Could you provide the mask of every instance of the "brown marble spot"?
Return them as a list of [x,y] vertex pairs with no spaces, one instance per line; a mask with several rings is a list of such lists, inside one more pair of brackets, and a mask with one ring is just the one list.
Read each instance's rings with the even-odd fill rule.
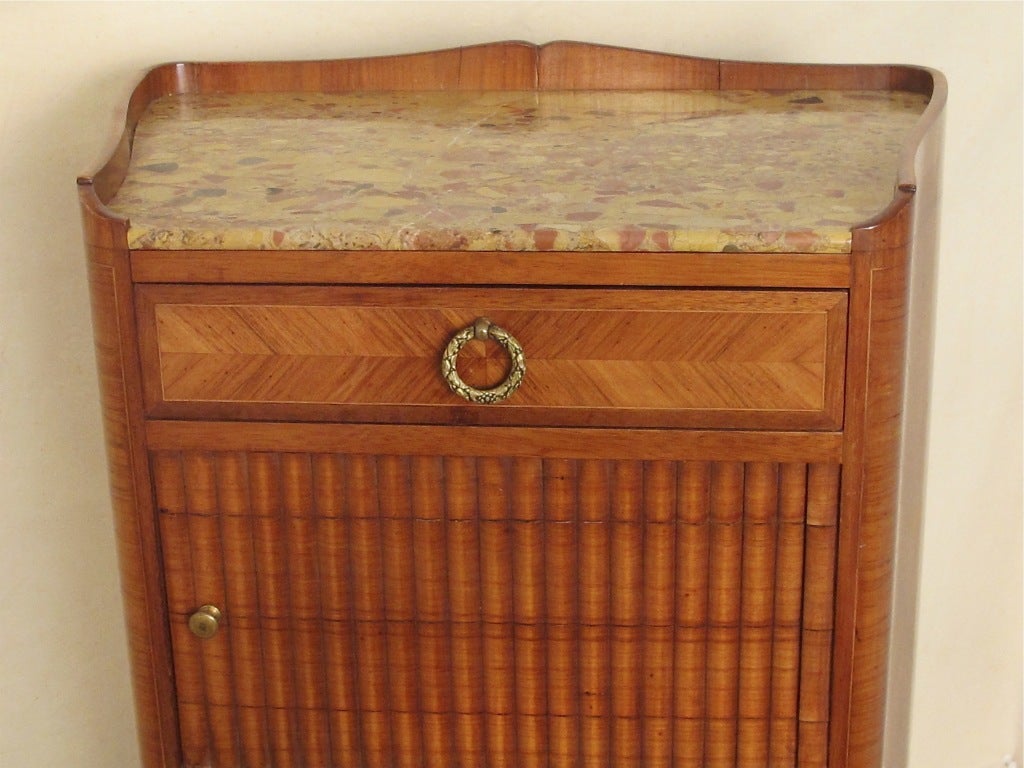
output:
[[798,252],[807,251],[812,250],[820,237],[811,230],[798,230],[786,232],[784,236],[784,240],[788,248]]
[[601,213],[597,211],[580,211],[578,212],[571,212],[566,215],[566,219],[570,221],[592,221],[600,217]]
[[550,250],[554,248],[555,243],[558,233],[555,229],[537,229],[533,234],[535,247],[539,250]]
[[640,229],[623,229],[618,232],[620,240],[620,246],[622,251],[633,251],[638,250],[643,243],[646,234],[644,230]]

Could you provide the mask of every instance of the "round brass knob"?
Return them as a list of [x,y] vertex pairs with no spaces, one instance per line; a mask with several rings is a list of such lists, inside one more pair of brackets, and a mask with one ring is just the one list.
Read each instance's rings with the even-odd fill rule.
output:
[[203,605],[189,617],[188,624],[190,630],[193,634],[202,639],[208,639],[214,636],[218,630],[222,616],[221,612],[216,606],[210,605]]

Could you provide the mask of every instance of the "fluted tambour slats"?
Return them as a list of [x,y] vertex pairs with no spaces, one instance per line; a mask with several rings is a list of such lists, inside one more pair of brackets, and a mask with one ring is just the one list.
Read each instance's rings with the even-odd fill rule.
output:
[[[173,641],[185,766],[405,768],[519,766],[825,767],[828,736],[839,472],[836,465],[681,461],[161,451],[152,455]],[[224,610],[223,631],[201,641],[186,630],[188,614],[206,602]]]
[[206,761],[206,747],[208,743],[205,708],[202,692],[202,648],[190,640],[185,620],[188,612],[198,607],[192,574],[192,556],[184,496],[184,484],[180,459],[175,454],[157,454],[153,461],[155,501],[161,511],[159,521],[169,614],[177,619],[170,622],[173,654],[178,690],[177,700],[181,735],[182,759],[188,765],[199,765]]
[[[272,762],[286,766],[291,764],[297,748],[295,734],[294,680],[292,672],[292,645],[288,631],[289,607],[287,597],[288,577],[284,533],[282,522],[280,457],[272,454],[257,454],[249,458],[250,500],[253,517],[253,549],[257,575],[256,584],[259,597],[260,612],[256,618],[260,627],[263,653],[263,673],[266,689],[266,711],[268,740]],[[249,617],[239,616],[236,620],[241,621]]]
[[[234,623],[230,640],[233,669],[242,670],[257,668],[262,664],[262,649],[256,617],[260,616],[253,543],[252,520],[247,489],[248,480],[244,456],[236,453],[227,453],[216,456],[216,471],[218,479],[218,499],[224,533],[223,556],[227,604],[237,607],[243,618]],[[259,765],[267,754],[266,699],[263,676],[246,674],[237,676],[236,699],[239,722],[240,748],[244,764]]]
[[[217,514],[219,505],[213,455],[207,453],[187,454],[183,467],[185,505],[188,513],[188,525],[195,595],[204,595],[204,601],[218,605],[225,604],[226,594],[223,549],[222,516]],[[223,684],[224,680],[232,679],[232,671],[228,639],[226,635],[217,637],[202,650],[203,689],[207,707],[207,716],[210,735],[209,746],[213,763],[220,765],[231,765],[237,762],[233,692],[232,688]]]

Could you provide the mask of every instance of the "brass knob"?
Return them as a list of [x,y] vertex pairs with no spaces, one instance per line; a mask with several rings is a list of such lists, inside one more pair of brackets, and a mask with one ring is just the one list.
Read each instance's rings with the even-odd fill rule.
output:
[[190,630],[193,634],[202,639],[208,639],[214,636],[218,630],[222,616],[221,612],[215,605],[203,605],[189,617],[188,624]]

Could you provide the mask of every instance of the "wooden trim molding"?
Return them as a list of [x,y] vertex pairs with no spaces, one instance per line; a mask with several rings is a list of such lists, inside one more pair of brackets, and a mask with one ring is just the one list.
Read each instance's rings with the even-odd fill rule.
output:
[[854,270],[850,295],[850,334],[848,342],[848,367],[861,375],[848,378],[843,463],[844,468],[838,568],[835,667],[833,671],[833,715],[840,727],[832,734],[831,764],[854,768],[876,768],[882,764],[888,649],[891,612],[900,446],[904,389],[910,246],[915,207],[911,193],[892,220],[860,233],[855,241]]
[[[847,302],[845,291],[690,290],[471,288],[292,286],[195,286],[145,285],[136,291],[146,413],[150,418],[228,419],[506,425],[676,427],[831,431],[842,427]],[[525,351],[527,372],[515,397],[479,410],[451,392],[439,374],[440,356],[452,335],[484,316],[513,334]],[[462,360],[481,385],[501,380],[499,360]]]
[[134,335],[134,306],[127,251],[111,246],[124,237],[122,226],[95,214],[88,195],[83,195],[83,222],[86,236],[95,348],[102,403],[102,409],[111,493],[141,755],[146,768],[169,768],[180,765],[173,683],[167,672],[170,668],[170,643],[166,622],[166,601],[163,588],[143,426],[141,388]]
[[152,450],[202,450],[208,448],[214,438],[220,450],[374,454],[437,455],[439,449],[452,456],[518,456],[531,458],[673,460],[806,462],[837,463],[841,455],[841,433],[726,431],[582,428],[426,426],[358,424],[310,424],[222,422],[149,421],[146,428],[147,443]]
[[[724,287],[841,288],[849,287],[849,254],[832,254],[636,252],[625,258],[617,252],[532,252],[528,254],[504,252],[424,251],[232,251],[230,259],[216,258],[216,252],[185,250],[166,251],[136,250],[131,252],[132,275],[136,283],[308,284],[310,274],[316,274],[319,283],[398,285],[410,284],[493,285],[575,286]],[[524,275],[522,260],[530,260]]]

